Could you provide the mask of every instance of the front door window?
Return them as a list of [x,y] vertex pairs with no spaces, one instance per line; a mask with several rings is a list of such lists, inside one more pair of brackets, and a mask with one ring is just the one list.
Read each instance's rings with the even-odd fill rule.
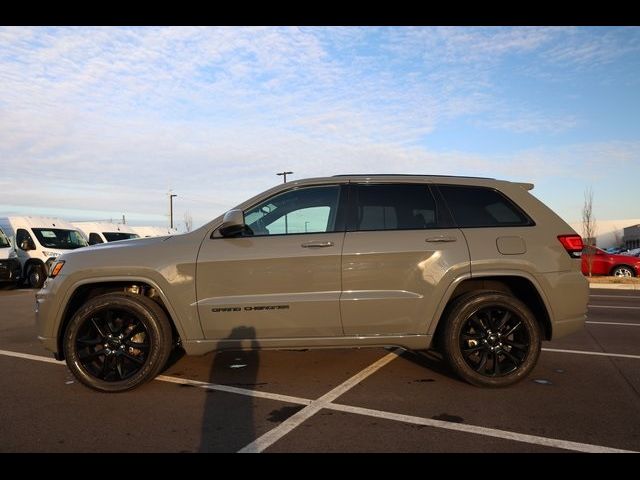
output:
[[245,219],[248,229],[245,235],[256,236],[301,234],[334,232],[343,229],[336,223],[340,187],[333,185],[295,189],[275,196],[250,209],[245,212]]

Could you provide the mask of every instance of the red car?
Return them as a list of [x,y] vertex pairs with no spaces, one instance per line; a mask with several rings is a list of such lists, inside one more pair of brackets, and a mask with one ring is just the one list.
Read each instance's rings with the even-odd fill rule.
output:
[[609,254],[599,248],[591,247],[586,247],[582,253],[582,273],[588,276],[588,258],[592,258],[592,275],[605,275],[631,277],[635,277],[640,275],[640,258],[625,255]]

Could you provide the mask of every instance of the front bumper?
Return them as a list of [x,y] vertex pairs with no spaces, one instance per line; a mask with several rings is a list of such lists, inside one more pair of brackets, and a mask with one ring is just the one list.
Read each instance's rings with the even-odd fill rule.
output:
[[60,304],[58,300],[63,296],[56,293],[61,282],[59,278],[53,279],[48,277],[42,289],[36,292],[35,297],[35,307],[36,327],[38,338],[46,349],[53,352],[57,359],[59,355],[59,348],[57,335],[56,320],[59,313]]
[[0,282],[16,282],[20,280],[22,271],[20,261],[14,258],[8,259],[0,260]]

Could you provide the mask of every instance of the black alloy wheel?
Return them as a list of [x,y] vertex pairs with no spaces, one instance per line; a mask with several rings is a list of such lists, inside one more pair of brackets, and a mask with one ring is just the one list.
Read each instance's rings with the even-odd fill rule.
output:
[[75,346],[81,365],[93,376],[105,381],[120,381],[129,378],[140,370],[147,360],[150,348],[149,334],[142,320],[133,315],[129,311],[106,307],[98,311],[80,326],[76,340]]
[[138,295],[113,293],[96,297],[90,300],[76,312],[66,330],[64,338],[64,351],[69,368],[82,383],[97,390],[108,392],[116,392],[129,390],[155,377],[165,365],[171,350],[172,342],[171,328],[164,312],[157,304],[148,298]]
[[541,345],[540,327],[529,308],[517,298],[502,292],[482,291],[464,294],[454,302],[446,319],[447,323],[442,331],[442,339],[443,353],[456,373],[468,382],[478,386],[491,387],[504,387],[522,380],[534,367],[539,356]]
[[467,364],[477,372],[483,375],[492,377],[508,375],[519,368],[525,361],[531,346],[531,339],[520,317],[513,311],[503,307],[491,306],[480,309],[472,314],[463,325],[460,337],[460,349]]

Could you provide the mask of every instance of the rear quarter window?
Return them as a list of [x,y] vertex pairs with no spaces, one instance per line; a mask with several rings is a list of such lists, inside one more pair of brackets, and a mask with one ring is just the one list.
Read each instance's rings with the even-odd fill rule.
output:
[[439,185],[438,188],[450,210],[458,228],[481,227],[530,226],[535,224],[531,218],[519,207],[512,201],[500,192],[492,188],[455,185]]

